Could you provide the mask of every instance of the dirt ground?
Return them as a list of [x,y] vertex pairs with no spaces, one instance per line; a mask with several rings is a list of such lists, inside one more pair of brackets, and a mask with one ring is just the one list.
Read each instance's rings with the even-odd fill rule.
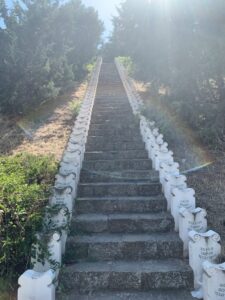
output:
[[43,104],[36,110],[23,117],[11,118],[11,119],[1,116],[0,117],[0,154],[6,155],[24,152],[40,155],[54,155],[59,160],[62,154],[69,136],[74,120],[74,116],[71,107],[71,102],[76,101],[80,101],[84,96],[86,90],[87,82],[76,83],[74,88],[69,92],[57,98],[56,100],[47,102]]
[[195,189],[196,195],[197,207],[207,208],[208,218],[208,227],[220,234],[222,242],[222,249],[223,261],[225,257],[225,186],[224,182],[225,174],[225,153],[218,150],[212,150],[201,142],[196,132],[194,132],[192,128],[177,116],[175,112],[168,111],[168,108],[160,107],[155,108],[157,104],[151,97],[149,92],[147,86],[139,82],[135,82],[135,86],[149,110],[154,107],[154,113],[158,115],[158,119],[163,118],[163,126],[160,127],[160,131],[165,134],[165,141],[167,141],[169,145],[169,149],[174,152],[175,161],[179,162],[181,171],[188,177],[188,186]]

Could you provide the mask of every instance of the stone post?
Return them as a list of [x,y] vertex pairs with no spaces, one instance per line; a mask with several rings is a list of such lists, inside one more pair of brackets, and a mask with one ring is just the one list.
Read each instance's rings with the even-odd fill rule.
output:
[[213,264],[207,261],[203,263],[203,294],[204,300],[224,300],[225,298],[225,263],[221,264]]
[[196,205],[195,198],[195,193],[194,189],[190,188],[186,188],[182,189],[178,188],[173,188],[171,194],[171,213],[174,219],[175,227],[175,231],[178,231],[179,229],[179,212],[180,208],[185,208],[189,210],[191,210],[195,209]]
[[188,235],[189,231],[195,230],[194,231],[203,233],[207,231],[207,217],[206,219],[207,214],[205,209],[200,208],[196,208],[192,210],[189,210],[183,207],[184,208],[180,208],[179,213],[179,235],[183,242],[184,257],[188,257],[188,239],[189,241]]
[[195,291],[191,294],[195,297],[202,297],[202,286],[203,266],[203,262],[208,261],[212,263],[215,263],[221,253],[220,236],[215,232],[211,230],[205,233],[199,233],[195,231],[190,231],[189,234],[189,263],[194,273],[194,281]]
[[22,274],[19,278],[18,282],[19,286],[18,293],[18,300],[55,300],[55,286],[53,282],[56,277],[56,273],[51,269],[43,273],[36,272],[32,270],[28,270]]

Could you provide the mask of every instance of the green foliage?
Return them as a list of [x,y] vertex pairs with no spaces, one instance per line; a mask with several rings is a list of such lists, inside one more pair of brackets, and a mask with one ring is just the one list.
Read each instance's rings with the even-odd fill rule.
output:
[[131,57],[121,56],[117,57],[117,58],[121,64],[125,67],[128,72],[128,74],[132,75],[134,71],[134,65],[132,60]]
[[75,80],[81,79],[86,73],[85,65],[96,55],[103,27],[94,8],[88,8],[83,5],[80,0],[61,1],[49,0],[25,0],[15,2],[12,9],[8,10],[4,0],[1,0],[0,15],[4,21],[5,27],[0,28],[0,43],[1,47],[0,58],[0,110],[4,112],[13,113],[22,113],[38,105],[43,101],[54,98],[62,91],[66,89]]
[[[116,56],[120,55],[130,56],[135,64],[135,76],[139,79],[150,83],[150,89],[152,96],[160,97],[159,101],[168,106],[188,122],[199,134],[206,143],[221,145],[225,143],[225,80],[225,58],[224,54],[225,48],[225,2],[221,0],[216,1],[212,0],[203,1],[199,0],[173,0],[169,1],[157,0],[150,1],[146,0],[125,0],[118,10],[118,16],[114,18],[114,31],[107,46],[105,46],[106,55]],[[160,93],[163,88],[164,94]]]
[[45,207],[48,201],[57,167],[57,164],[53,157],[39,157],[27,154],[12,156],[7,157],[5,156],[0,157],[0,245],[0,276],[4,276],[8,277],[15,276],[26,268],[30,261],[31,253],[31,246],[36,240],[35,234],[42,230]]
[[77,100],[74,100],[70,102],[69,107],[72,112],[73,116],[76,117],[78,116],[80,109],[81,105],[81,101]]

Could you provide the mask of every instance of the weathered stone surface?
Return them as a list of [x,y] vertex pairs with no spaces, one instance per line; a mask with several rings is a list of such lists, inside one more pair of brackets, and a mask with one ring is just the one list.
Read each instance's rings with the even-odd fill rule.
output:
[[136,170],[151,170],[152,166],[151,161],[147,159],[131,159],[133,160],[127,159],[120,159],[116,160],[108,160],[84,161],[83,165],[83,169],[87,170],[100,171],[115,171]]
[[[192,299],[188,290],[193,289],[193,273],[187,262],[182,259],[183,251],[183,245],[177,234],[171,230],[174,226],[173,218],[166,210],[167,203],[161,192],[158,172],[153,171],[143,140],[148,141],[151,148],[154,143],[161,146],[164,142],[163,137],[151,122],[151,130],[141,127],[142,136],[139,131],[141,121],[131,113],[138,112],[137,100],[139,95],[133,95],[128,88],[129,101],[114,64],[103,64],[90,124],[82,167],[78,195],[75,204],[71,227],[71,234],[68,240],[66,257],[68,265],[65,269],[62,283],[64,287],[68,286],[72,291],[68,299],[111,299],[188,300]],[[90,121],[84,115],[84,122]],[[157,147],[166,149],[167,145]],[[65,294],[63,300],[67,299]]]
[[56,299],[61,300],[75,300],[73,299],[80,300],[127,300],[191,300],[195,299],[190,295],[190,292],[181,290],[163,290],[159,291],[139,292],[109,292],[95,293],[87,295],[82,295],[75,293],[71,293],[70,295],[66,295],[60,296]]
[[[162,259],[169,258],[181,258],[183,254],[182,242],[176,234],[172,233],[162,234],[111,234],[108,233],[104,234],[96,234],[73,237],[70,237],[67,244],[70,254],[73,248],[73,261],[85,259],[88,261],[92,261],[131,260],[157,259],[162,258]],[[70,256],[70,260],[72,260],[72,253]]]
[[129,183],[91,183],[79,184],[79,186],[78,193],[79,197],[95,197],[116,196],[155,196],[160,194],[161,188],[160,184],[154,183],[136,182],[133,182]]
[[152,182],[159,182],[158,174],[156,171],[150,170],[151,171],[145,170],[137,170],[115,171],[111,171],[91,170],[83,169],[81,173],[80,181],[81,183],[90,182],[121,182],[139,181]]
[[123,159],[146,159],[148,158],[147,153],[146,151],[133,150],[129,150],[127,151],[111,151],[103,152],[105,151],[86,152],[85,155],[85,159],[88,160],[98,160],[98,159],[102,160]]
[[112,144],[111,142],[106,143],[102,144],[99,144],[95,142],[88,142],[86,145],[86,150],[89,151],[95,151],[99,150],[106,151],[111,151],[130,150],[144,150],[145,148],[143,143],[130,142],[130,141],[123,142],[119,141]]
[[74,216],[72,220],[71,229],[72,233],[101,233],[105,232],[114,233],[143,233],[166,232],[171,231],[173,227],[173,220],[170,214],[166,213],[138,213],[129,214],[131,213],[124,214],[114,213],[109,215],[105,214],[86,214]]
[[78,198],[76,201],[76,213],[111,213],[115,212],[115,213],[119,212],[134,213],[154,212],[165,211],[167,206],[165,198],[162,195],[151,197],[136,197],[100,197]]
[[90,262],[76,263],[78,264],[68,266],[65,271],[67,273],[65,277],[70,278],[70,283],[74,289],[78,291],[82,294],[98,291],[128,291],[132,290],[137,291],[148,291],[156,289],[168,289],[172,288],[176,289],[180,289],[184,288],[191,289],[192,287],[193,274],[189,266],[181,260],[173,259],[168,259],[166,260],[156,260],[133,262],[123,262],[119,261],[111,262]]

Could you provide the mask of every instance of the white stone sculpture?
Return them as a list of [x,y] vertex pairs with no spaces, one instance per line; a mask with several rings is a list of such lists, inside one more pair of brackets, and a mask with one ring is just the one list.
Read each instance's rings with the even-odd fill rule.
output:
[[225,298],[225,263],[219,264],[213,264],[207,261],[206,260],[203,264],[203,294],[204,300],[224,300]]
[[171,163],[167,161],[160,163],[159,173],[160,179],[160,183],[162,184],[163,190],[164,188],[165,180],[165,176],[170,174],[178,176],[180,173],[179,168],[179,164],[177,162],[173,162]]
[[171,163],[174,162],[173,156],[173,152],[168,150],[164,150],[164,148],[162,151],[158,151],[155,155],[156,156],[152,157],[153,164],[153,168],[158,171],[159,171],[159,167],[161,162],[167,161]]
[[162,152],[165,153],[169,151],[168,148],[168,143],[165,142],[161,144],[156,143],[152,143],[150,149],[148,149],[149,153],[149,155],[151,158],[155,158],[157,154]]
[[63,175],[66,175],[72,173],[76,174],[76,178],[78,181],[79,177],[81,168],[81,166],[79,162],[75,163],[77,162],[69,162],[71,161],[65,162],[63,160],[60,164],[59,173]]
[[179,209],[179,235],[183,242],[183,249],[184,257],[188,257],[188,242],[189,240],[188,233],[193,230],[197,232],[203,233],[207,231],[207,214],[206,210],[201,208],[197,208],[190,210],[187,209],[183,207]]
[[55,287],[54,283],[53,283],[56,277],[56,275],[54,271],[50,269],[45,272],[41,273],[37,272],[33,270],[28,270],[21,275],[18,281],[19,286],[18,293],[18,300],[55,300]]
[[189,210],[191,210],[195,209],[196,205],[195,197],[195,193],[194,189],[190,188],[186,188],[182,189],[178,188],[173,188],[171,192],[171,197],[170,201],[171,209],[171,213],[174,219],[175,231],[178,231],[179,229],[179,212],[180,208],[185,208]]
[[165,179],[165,183],[163,187],[165,197],[167,200],[167,208],[170,212],[171,207],[171,203],[172,191],[174,188],[184,189],[187,188],[186,180],[187,180],[186,176],[182,175],[176,175],[168,174],[163,178]]
[[195,297],[201,299],[202,295],[202,287],[203,265],[203,261],[207,261],[215,263],[221,253],[220,237],[219,234],[211,230],[207,231],[209,232],[203,233],[199,233],[195,231],[189,231],[189,264],[193,270],[194,276],[194,283],[195,291],[191,294]]

